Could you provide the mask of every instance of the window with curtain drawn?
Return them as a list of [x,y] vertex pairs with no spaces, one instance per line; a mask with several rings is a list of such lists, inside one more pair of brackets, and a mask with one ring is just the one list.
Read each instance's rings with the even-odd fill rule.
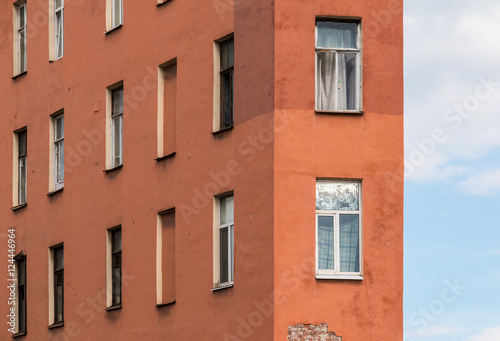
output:
[[316,30],[316,111],[350,111],[357,112],[361,110],[361,61],[360,26],[359,22],[348,21],[326,20],[317,20]]
[[316,185],[316,276],[341,275],[361,275],[361,182],[348,180],[317,180]]

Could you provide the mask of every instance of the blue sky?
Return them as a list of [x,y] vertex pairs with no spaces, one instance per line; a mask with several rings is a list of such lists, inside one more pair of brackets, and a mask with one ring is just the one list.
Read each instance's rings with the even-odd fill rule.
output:
[[500,2],[496,0],[405,0],[405,165],[405,301],[404,305],[405,341],[500,341]]

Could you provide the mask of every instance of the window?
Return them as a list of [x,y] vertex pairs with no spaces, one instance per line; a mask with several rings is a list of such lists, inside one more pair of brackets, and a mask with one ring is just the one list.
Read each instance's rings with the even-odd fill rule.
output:
[[55,59],[58,59],[62,57],[64,53],[64,0],[54,0],[54,6],[55,14],[54,18],[55,22]]
[[14,4],[14,70],[14,75],[18,75],[23,73],[27,71],[27,43],[26,39],[27,31],[27,8],[26,1],[19,1]]
[[113,169],[123,165],[123,108],[124,94],[122,81],[119,83],[107,89],[107,101],[108,105],[107,114],[107,133],[110,138],[107,141],[106,154],[107,152],[107,169]]
[[157,232],[157,305],[169,304],[175,302],[175,288],[175,275],[176,271],[175,260],[175,209],[171,209],[158,213]]
[[213,288],[216,289],[232,286],[234,278],[234,197],[232,193],[228,195],[222,195],[215,198],[215,203],[214,207],[215,211],[214,248],[214,283]]
[[107,231],[108,255],[107,265],[108,271],[108,295],[107,302],[108,308],[112,308],[121,307],[122,301],[122,245],[121,228],[117,227]]
[[49,325],[55,325],[63,323],[64,319],[64,249],[62,245],[50,248],[50,263],[52,266],[52,273],[50,279],[51,284],[49,287],[49,296],[51,299],[51,311],[49,314]]
[[316,29],[316,110],[321,111],[348,111],[359,112],[361,109],[361,63],[360,40],[360,23],[351,21],[336,21],[318,20]]
[[159,66],[158,91],[158,128],[157,132],[158,140],[158,158],[160,158],[174,154],[176,149],[176,106],[177,84],[177,68],[176,59]]
[[106,19],[107,27],[107,31],[113,30],[113,29],[118,27],[123,24],[123,0],[106,0],[106,8],[107,14]]
[[64,185],[64,115],[65,114],[61,113],[51,117],[52,125],[52,141],[53,165],[53,183],[52,190],[56,190],[61,189]]
[[225,38],[215,43],[215,70],[217,74],[215,75],[214,104],[214,131],[224,130],[233,126],[234,122],[234,105],[233,101],[234,79],[234,40],[231,34],[231,38]]
[[361,240],[361,181],[317,180],[316,185],[316,278],[332,278],[336,277],[348,279],[361,279]]
[[15,333],[18,334],[25,333],[27,329],[26,306],[26,256],[21,253],[21,254],[16,257],[16,265],[15,263],[17,285],[16,290],[16,326]]
[[14,206],[22,205],[26,204],[27,200],[27,130],[25,129],[18,131],[14,133],[14,159],[15,163],[14,180]]

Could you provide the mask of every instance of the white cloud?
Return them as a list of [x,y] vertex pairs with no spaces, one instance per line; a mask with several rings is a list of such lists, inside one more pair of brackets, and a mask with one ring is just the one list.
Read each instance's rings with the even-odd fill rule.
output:
[[492,327],[494,328],[489,328],[484,330],[480,333],[463,339],[463,341],[499,341],[500,339],[500,327]]
[[[467,194],[489,196],[495,195],[500,189],[492,177],[483,170],[487,167],[496,168],[500,166],[491,162],[500,160],[500,86],[496,86],[488,98],[478,99],[478,89],[485,91],[479,78],[492,77],[495,82],[500,82],[500,50],[494,47],[500,45],[500,4],[496,1],[487,0],[467,1],[443,1],[436,5],[447,9],[429,12],[427,6],[420,2],[412,1],[405,9],[405,155],[407,167],[407,180],[421,183],[430,183],[443,180]],[[444,138],[429,149],[424,149],[437,129]],[[487,180],[488,188],[480,184],[482,180]],[[425,157],[423,162],[417,156],[422,156],[421,151]]]
[[485,171],[461,181],[458,184],[458,188],[467,194],[472,195],[476,195],[488,197],[493,197],[500,193],[500,169],[497,170]]
[[462,333],[465,331],[463,328],[451,326],[443,325],[437,325],[435,326],[431,326],[421,331],[417,332],[415,336],[418,338],[423,337],[425,338],[434,336],[447,335]]

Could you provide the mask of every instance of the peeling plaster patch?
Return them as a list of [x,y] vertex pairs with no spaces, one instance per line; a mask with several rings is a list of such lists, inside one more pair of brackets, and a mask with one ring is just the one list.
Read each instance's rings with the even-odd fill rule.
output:
[[307,324],[299,324],[292,326],[288,326],[288,341],[342,341],[342,337],[338,336],[333,332],[328,332],[328,323],[323,323],[319,325]]

